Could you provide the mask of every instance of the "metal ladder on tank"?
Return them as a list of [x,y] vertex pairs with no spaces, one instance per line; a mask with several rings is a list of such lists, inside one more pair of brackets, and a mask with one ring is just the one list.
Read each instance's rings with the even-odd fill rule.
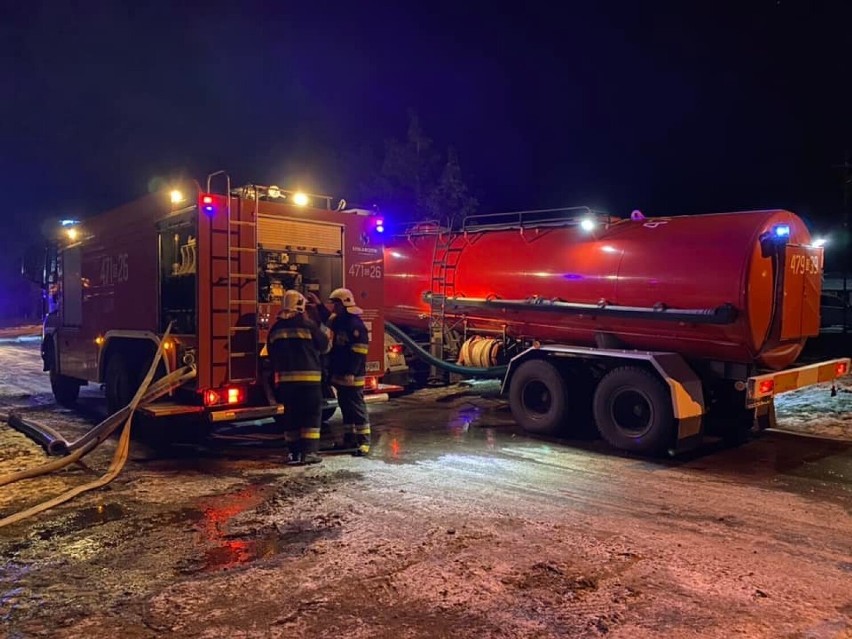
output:
[[[431,277],[430,313],[429,320],[430,351],[433,356],[440,359],[444,359],[448,338],[446,320],[446,303],[447,299],[455,296],[456,272],[458,263],[463,247],[462,243],[463,237],[448,230],[446,235],[439,231],[436,237],[434,248]],[[432,366],[430,370],[430,378],[438,379],[441,375],[436,367]]]
[[[207,188],[209,193],[211,178],[223,172],[227,182],[226,198],[227,235],[227,304],[226,313],[228,334],[219,338],[225,338],[227,346],[227,378],[229,382],[253,382],[257,380],[258,360],[258,263],[257,214],[259,207],[259,195],[255,187],[253,200],[242,197],[238,197],[236,209],[232,204],[230,178],[224,171],[208,175]],[[251,200],[253,206],[249,211],[245,204]]]

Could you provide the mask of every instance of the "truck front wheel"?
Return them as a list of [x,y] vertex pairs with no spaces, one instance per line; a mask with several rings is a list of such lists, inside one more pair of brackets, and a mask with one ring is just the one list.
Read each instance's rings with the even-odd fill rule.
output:
[[50,381],[53,394],[57,402],[62,406],[69,408],[73,407],[76,403],[79,396],[81,384],[75,379],[55,372],[56,371],[50,370]]
[[545,360],[530,360],[521,365],[510,381],[509,398],[511,411],[515,419],[525,431],[535,434],[545,435],[557,433],[565,424],[568,406],[568,393],[565,381],[555,366]]
[[124,358],[119,352],[110,356],[105,373],[105,389],[108,411],[111,416],[129,404],[136,390],[132,384],[130,372]]
[[669,388],[657,377],[643,368],[628,366],[612,370],[600,381],[594,395],[593,409],[596,425],[603,438],[614,447],[628,451],[646,454],[657,454],[666,449],[673,435],[675,424]]

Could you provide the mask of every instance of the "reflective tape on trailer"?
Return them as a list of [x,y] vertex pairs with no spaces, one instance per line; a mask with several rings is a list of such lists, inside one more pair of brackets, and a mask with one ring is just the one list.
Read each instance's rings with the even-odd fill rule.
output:
[[822,383],[833,381],[848,374],[852,365],[850,358],[840,358],[814,364],[751,377],[747,381],[747,407],[753,407],[762,403],[779,394]]

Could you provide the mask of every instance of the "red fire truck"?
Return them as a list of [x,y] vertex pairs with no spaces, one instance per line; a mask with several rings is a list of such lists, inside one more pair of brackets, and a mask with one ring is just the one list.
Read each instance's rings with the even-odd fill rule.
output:
[[[195,182],[183,182],[82,222],[65,221],[61,241],[53,244],[43,273],[48,306],[44,327],[42,355],[57,401],[65,406],[76,402],[81,385],[102,383],[111,413],[129,403],[170,323],[173,329],[164,349],[163,373],[182,365],[195,366],[196,378],[164,400],[139,409],[150,417],[197,416],[212,423],[268,418],[285,410],[272,399],[264,346],[268,329],[277,314],[284,291],[291,289],[315,293],[323,300],[337,287],[350,287],[364,311],[363,319],[371,333],[367,365],[367,401],[384,401],[393,389],[380,384],[384,363],[382,218],[376,212],[348,208],[343,200],[253,184],[234,189],[224,171],[209,175],[204,190]],[[324,417],[329,418],[337,406],[329,389]],[[212,189],[212,180],[223,185]]]

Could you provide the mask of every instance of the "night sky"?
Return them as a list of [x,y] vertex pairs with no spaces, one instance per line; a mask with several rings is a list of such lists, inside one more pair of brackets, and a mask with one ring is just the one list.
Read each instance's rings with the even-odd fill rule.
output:
[[352,178],[346,160],[354,150],[405,134],[409,107],[419,112],[424,129],[441,148],[456,146],[467,182],[481,202],[481,212],[587,204],[624,216],[637,207],[649,214],[675,214],[780,206],[799,212],[822,231],[842,217],[842,180],[837,165],[852,148],[852,1],[741,0],[737,2],[567,1],[558,10],[543,2],[498,3],[452,2],[230,2],[226,3],[4,2],[0,8],[0,74],[2,101],[0,170],[5,202],[2,220],[5,247],[45,216],[86,215],[141,195],[157,180],[184,173],[199,178],[226,167],[238,182],[274,183],[347,197]]

